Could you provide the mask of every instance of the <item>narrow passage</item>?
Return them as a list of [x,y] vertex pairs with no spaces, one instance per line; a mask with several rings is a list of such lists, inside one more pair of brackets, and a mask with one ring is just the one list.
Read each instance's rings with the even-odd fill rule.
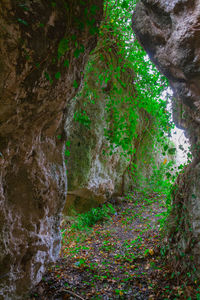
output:
[[115,211],[110,220],[102,223],[96,224],[87,232],[73,229],[68,218],[62,223],[63,231],[63,239],[62,256],[58,262],[49,269],[48,273],[44,276],[42,281],[32,292],[30,299],[101,299],[105,300],[112,299],[188,299],[181,287],[176,285],[170,277],[170,271],[163,265],[160,247],[162,240],[160,228],[166,208],[164,198],[156,195],[149,195],[147,198],[140,194],[135,194],[122,199],[115,207]]

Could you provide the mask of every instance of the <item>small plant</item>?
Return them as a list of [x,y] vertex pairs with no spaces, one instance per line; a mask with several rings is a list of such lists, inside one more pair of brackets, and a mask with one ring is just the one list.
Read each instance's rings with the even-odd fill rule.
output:
[[91,121],[86,112],[87,111],[77,111],[77,113],[76,111],[74,115],[74,119],[77,123],[78,122],[83,125],[87,128],[90,129],[90,127]]
[[106,204],[108,205],[104,205],[101,207],[93,208],[89,211],[85,213],[79,214],[77,218],[75,223],[71,227],[79,230],[82,230],[92,226],[98,222],[101,221],[110,219],[110,214],[114,214],[115,212],[115,210],[111,204]]

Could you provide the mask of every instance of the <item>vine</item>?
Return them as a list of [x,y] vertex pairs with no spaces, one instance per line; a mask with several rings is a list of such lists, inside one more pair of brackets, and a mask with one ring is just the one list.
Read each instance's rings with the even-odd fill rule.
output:
[[[126,157],[130,164],[127,170],[135,176],[137,167],[137,151],[140,146],[140,142],[145,136],[149,136],[149,142],[146,150],[150,157],[159,152],[169,155],[173,153],[167,153],[173,151],[174,147],[169,145],[168,136],[172,127],[171,117],[166,108],[167,104],[163,98],[163,94],[168,87],[167,81],[157,70],[153,64],[149,61],[145,52],[135,39],[130,23],[132,14],[136,1],[122,0],[111,1],[105,0],[104,5],[104,18],[101,24],[98,39],[98,43],[95,49],[91,54],[90,59],[86,67],[85,72],[84,86],[76,99],[85,98],[84,104],[79,111],[75,112],[74,119],[89,128],[91,122],[87,116],[87,105],[93,105],[98,98],[102,96],[106,99],[107,125],[105,128],[105,136],[107,140],[107,151],[103,150],[105,154],[111,155],[120,149],[122,155]],[[162,168],[169,169],[170,167],[165,161]]]

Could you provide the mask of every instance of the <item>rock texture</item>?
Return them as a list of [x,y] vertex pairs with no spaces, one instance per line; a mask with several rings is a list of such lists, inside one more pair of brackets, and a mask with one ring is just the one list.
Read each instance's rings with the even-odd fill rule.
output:
[[[70,152],[69,156],[66,160],[67,173],[69,189],[65,210],[66,213],[70,213],[70,209],[74,209],[78,212],[83,212],[95,207],[104,202],[114,194],[122,194],[122,176],[129,163],[125,158],[120,156],[121,149],[116,150],[114,154],[108,156],[108,151],[105,149],[108,143],[104,134],[104,129],[109,127],[106,121],[107,116],[105,95],[101,94],[101,96],[92,103],[88,103],[84,109],[91,123],[89,127],[73,119],[74,114],[84,105],[85,97],[83,96],[76,100],[76,105],[72,108],[71,106],[71,118],[68,118],[66,124],[66,130],[70,144],[68,148]],[[128,187],[128,180],[125,188],[126,190]],[[72,201],[72,193],[74,196],[74,201]]]
[[175,260],[176,266],[180,263],[181,268],[178,271],[188,269],[197,272],[200,276],[200,260],[199,256],[200,248],[200,186],[199,182],[200,174],[200,90],[199,86],[200,78],[200,2],[193,0],[142,0],[137,4],[133,17],[133,28],[139,41],[162,73],[168,78],[176,99],[174,106],[174,119],[177,125],[184,128],[190,140],[192,146],[193,160],[191,164],[179,175],[174,192],[174,206],[172,214],[172,226],[169,237],[171,252],[171,258]]
[[0,7],[0,299],[22,299],[25,292],[33,285],[40,281],[47,263],[56,259],[59,253],[60,243],[59,223],[67,192],[66,170],[64,162],[64,141],[65,137],[64,124],[66,117],[66,103],[76,95],[82,78],[85,63],[90,52],[96,46],[96,33],[102,14],[102,0],[83,1],[79,0],[67,1],[54,0],[56,1],[37,0],[31,1],[1,0]]

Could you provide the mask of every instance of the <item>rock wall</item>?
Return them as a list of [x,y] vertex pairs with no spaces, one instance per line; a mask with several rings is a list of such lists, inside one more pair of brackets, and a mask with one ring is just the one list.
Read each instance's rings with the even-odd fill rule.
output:
[[[118,46],[112,40],[113,46],[109,40],[103,37],[99,38],[98,44],[94,52],[91,56],[86,69],[83,87],[81,91],[68,106],[68,115],[65,127],[67,135],[67,144],[66,148],[69,155],[66,159],[68,182],[68,190],[67,200],[64,211],[66,215],[73,213],[73,209],[77,212],[84,212],[104,202],[112,197],[120,196],[126,192],[132,190],[141,175],[148,177],[152,172],[150,162],[154,155],[154,150],[150,150],[154,145],[154,140],[151,135],[151,129],[154,124],[153,117],[148,114],[145,110],[138,107],[134,100],[136,94],[133,83],[135,75],[133,69],[125,67],[121,73],[116,71],[119,68],[126,65],[126,61],[121,62],[122,59],[116,50]],[[106,133],[109,132],[115,137],[120,130],[126,132],[126,127],[130,121],[137,123],[133,132],[129,132],[126,143],[129,143],[134,151],[132,155],[125,156],[122,147],[111,142]],[[105,72],[110,72],[107,70],[111,70],[107,80],[102,79]],[[135,121],[129,118],[130,111],[135,113]],[[119,118],[123,118],[126,124],[118,123]],[[115,109],[120,112],[116,117],[113,111]],[[131,167],[133,163],[138,165],[135,170]],[[111,151],[113,145],[117,146],[114,151]],[[106,42],[109,41],[108,50]],[[109,105],[113,100],[114,104]],[[109,52],[109,47],[113,50]]]
[[[71,118],[68,118],[66,124],[66,130],[70,144],[69,149],[70,153],[66,161],[67,173],[69,186],[65,212],[68,214],[72,208],[79,212],[83,212],[104,202],[114,194],[114,193],[120,195],[122,192],[122,176],[129,163],[126,158],[120,155],[122,149],[117,149],[114,154],[108,155],[109,151],[107,149],[109,144],[105,136],[104,130],[109,126],[106,121],[108,114],[106,107],[107,100],[106,95],[102,93],[94,101],[94,103],[87,103],[87,107],[84,107],[84,103],[87,99],[84,94],[75,100],[73,109],[71,106]],[[83,106],[86,114],[90,121],[90,126],[86,126],[82,123],[75,120],[74,117],[75,113],[80,111]],[[127,181],[125,189],[127,190],[131,180]],[[94,82],[96,82],[96,77],[93,77]]]
[[174,119],[177,125],[184,128],[192,146],[193,161],[179,176],[174,190],[173,209],[171,217],[171,229],[169,235],[169,239],[171,259],[179,271],[185,271],[187,268],[195,272],[200,276],[200,271],[199,267],[200,261],[199,255],[200,249],[200,187],[199,183],[200,173],[200,93],[199,85],[200,77],[200,1],[190,0],[142,0],[137,5],[133,17],[133,28],[139,41],[149,55],[150,59],[154,62],[161,72],[168,78],[174,93],[176,100],[173,106],[174,114]]
[[81,1],[77,0],[70,1],[58,0],[53,1],[37,0],[31,1],[1,0],[0,7],[0,299],[22,299],[25,292],[33,285],[40,281],[47,263],[56,259],[59,253],[60,245],[60,238],[59,227],[61,214],[66,198],[67,189],[66,170],[64,162],[64,144],[65,136],[64,125],[66,118],[66,103],[76,95],[83,75],[84,67],[90,52],[95,46],[97,29],[102,16],[102,0]]

